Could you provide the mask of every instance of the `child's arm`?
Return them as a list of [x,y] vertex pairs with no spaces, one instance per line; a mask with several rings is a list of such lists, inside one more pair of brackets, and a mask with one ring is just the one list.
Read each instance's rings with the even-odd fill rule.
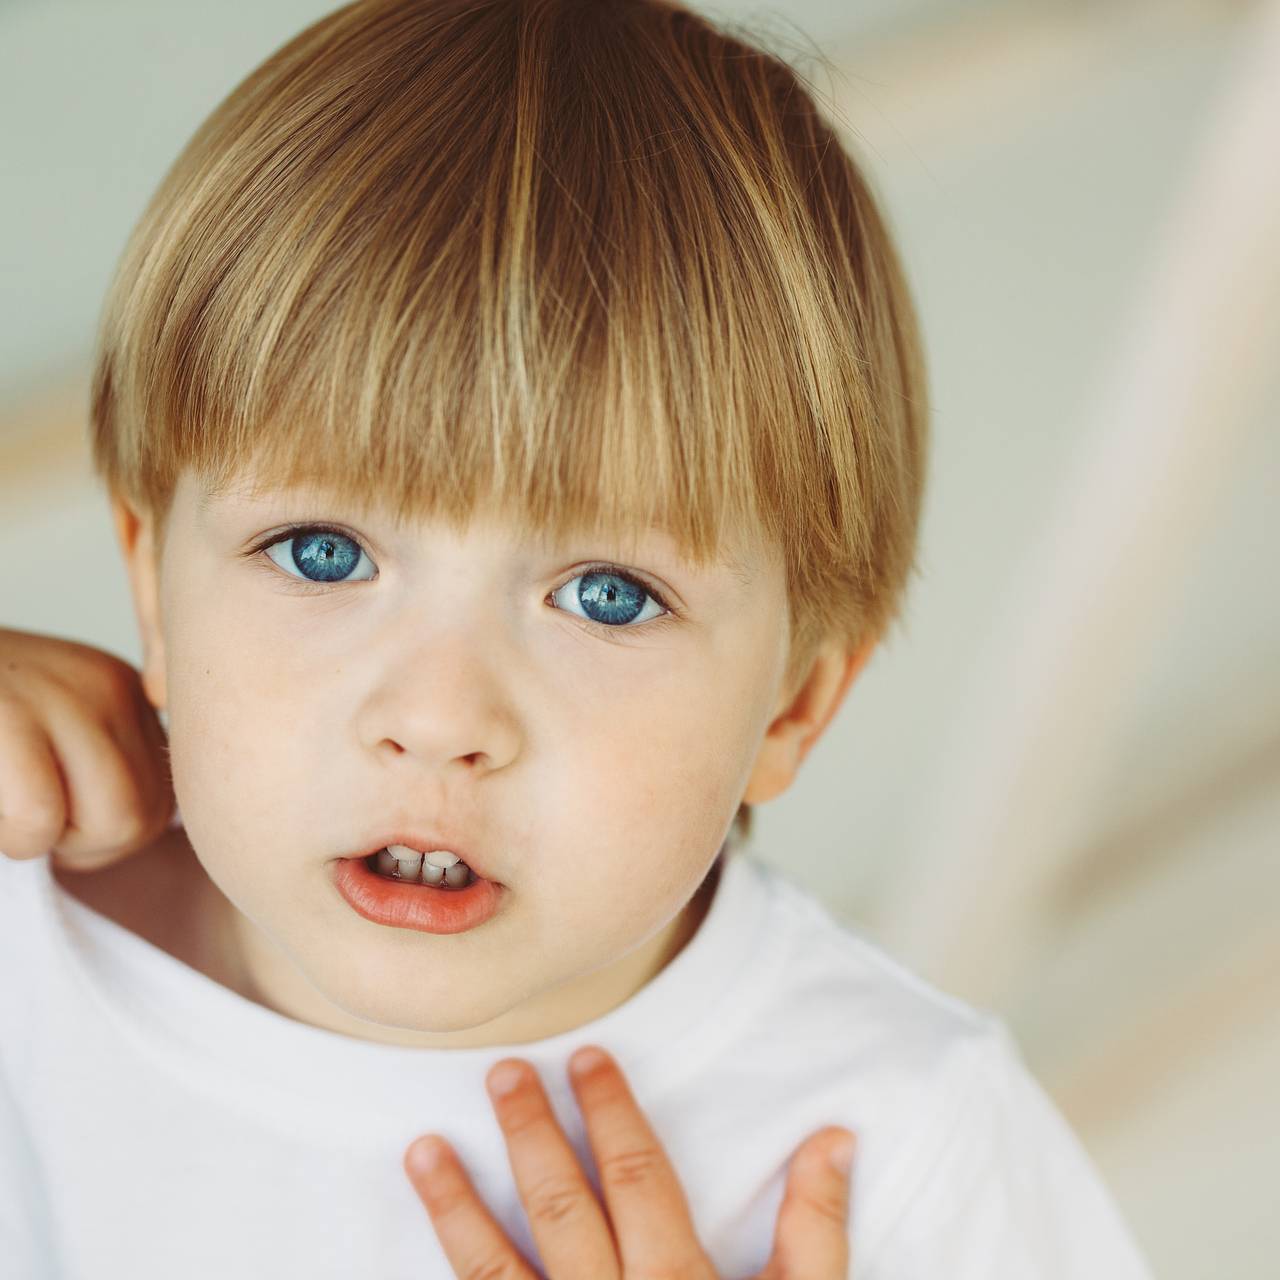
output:
[[0,851],[14,858],[38,857],[53,850],[58,865],[85,871],[105,866],[143,848],[162,833],[175,807],[164,730],[143,691],[139,674],[130,664],[98,649],[72,641],[0,628]]

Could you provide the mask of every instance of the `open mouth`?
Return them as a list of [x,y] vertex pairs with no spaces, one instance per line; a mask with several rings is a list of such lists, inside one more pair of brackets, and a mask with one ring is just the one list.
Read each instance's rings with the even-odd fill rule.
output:
[[462,890],[481,879],[454,854],[419,854],[414,857],[399,857],[384,849],[363,859],[368,869],[382,878],[407,884],[416,884],[449,892]]
[[504,886],[476,874],[454,854],[440,850],[426,856],[396,845],[394,856],[386,848],[373,855],[336,859],[332,873],[334,889],[357,914],[374,923],[394,928],[448,935],[468,932],[490,921],[499,911],[507,897]]

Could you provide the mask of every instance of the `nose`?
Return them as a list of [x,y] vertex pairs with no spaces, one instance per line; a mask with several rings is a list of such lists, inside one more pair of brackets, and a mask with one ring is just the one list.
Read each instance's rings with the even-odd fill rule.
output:
[[505,766],[519,751],[520,731],[502,669],[511,667],[498,661],[491,648],[476,642],[474,636],[460,628],[443,632],[430,627],[431,634],[383,661],[381,674],[359,710],[358,736],[372,752],[423,770],[454,771],[455,764],[468,772],[493,770]]

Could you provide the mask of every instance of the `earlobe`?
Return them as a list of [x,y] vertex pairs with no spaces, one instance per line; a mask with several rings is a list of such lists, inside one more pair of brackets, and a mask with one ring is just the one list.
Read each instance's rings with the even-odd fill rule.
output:
[[122,497],[114,494],[111,501],[113,521],[128,575],[143,653],[141,676],[143,689],[151,705],[158,710],[163,710],[167,701],[163,639],[159,616],[158,564],[154,539],[154,522],[149,514],[140,514]]

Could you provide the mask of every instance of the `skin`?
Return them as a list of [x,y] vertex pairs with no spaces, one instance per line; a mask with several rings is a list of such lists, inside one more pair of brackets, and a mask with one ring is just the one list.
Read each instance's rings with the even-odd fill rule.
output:
[[[576,1051],[569,1062],[571,1084],[583,1115],[605,1201],[603,1210],[554,1115],[535,1070],[519,1059],[504,1060],[489,1072],[487,1083],[543,1269],[535,1273],[483,1204],[449,1144],[433,1136],[414,1143],[405,1154],[405,1170],[430,1215],[438,1238],[457,1276],[531,1280],[589,1276],[597,1280],[662,1276],[687,1280],[717,1280],[714,1266],[698,1241],[685,1196],[669,1160],[637,1104],[616,1062],[604,1051],[591,1046]],[[833,1127],[807,1139],[790,1163],[770,1257],[755,1280],[843,1280],[849,1273],[849,1213],[853,1136]],[[848,1160],[839,1161],[840,1139],[849,1141]]]
[[[166,709],[174,793],[204,882],[202,948],[227,984],[286,1016],[336,1032],[399,1045],[443,1048],[529,1042],[569,1030],[614,1009],[649,982],[692,936],[708,905],[698,893],[742,800],[758,804],[785,790],[871,652],[824,649],[795,693],[781,689],[788,639],[782,563],[757,546],[739,545],[754,574],[745,588],[721,565],[693,572],[657,532],[627,561],[606,546],[543,547],[497,520],[476,521],[464,534],[336,510],[310,490],[254,498],[232,493],[202,507],[202,487],[190,472],[181,475],[162,542],[148,517],[117,498],[112,505],[143,642],[142,684],[153,707]],[[330,884],[331,864],[389,828],[438,823],[463,833],[495,878],[507,887],[499,914],[477,930],[448,936],[389,929],[358,917]],[[574,578],[597,559],[646,576],[684,618],[608,626],[583,615]],[[365,553],[347,581],[310,586],[293,565],[287,542],[247,559],[245,551],[290,522],[340,524]],[[414,982],[386,984],[384,974],[412,965]]]
[[[516,556],[528,541],[500,522],[481,523],[461,539],[366,518],[350,532],[378,564],[378,578],[293,594],[262,552],[251,565],[242,552],[285,520],[350,523],[315,494],[201,506],[198,488],[184,476],[163,543],[146,516],[115,500],[114,517],[129,574],[146,659],[140,677],[131,667],[85,645],[0,631],[0,773],[20,781],[0,832],[16,857],[54,847],[54,871],[67,890],[226,986],[285,1015],[374,1040],[436,1047],[522,1042],[573,1028],[626,1001],[670,961],[697,931],[715,886],[704,879],[740,800],[759,804],[786,789],[865,663],[871,647],[849,654],[828,647],[795,691],[780,688],[786,658],[785,596],[779,567],[766,553],[738,548],[752,568],[745,587],[720,567],[693,573],[659,537],[639,549],[643,564],[584,547],[583,556],[641,570],[683,615],[663,629],[632,624],[638,636],[607,636],[565,610],[569,549]],[[546,1275],[714,1277],[677,1177],[614,1059],[569,1061],[605,1204],[598,1200],[529,1063],[505,1057],[488,1072],[487,1083]],[[394,932],[359,919],[330,891],[331,832],[355,829],[348,797],[402,797],[380,820],[409,822],[438,804],[514,894],[498,917],[470,934],[449,937]],[[849,1166],[832,1163],[842,1139],[853,1136],[833,1125],[800,1144],[789,1167],[771,1255],[758,1280],[839,1280],[849,1269]],[[436,1134],[423,1137],[405,1151],[406,1170],[456,1274],[537,1277],[477,1195],[453,1148]],[[416,992],[378,992],[367,979],[385,960],[414,962]],[[578,689],[608,689],[608,716],[575,714]],[[151,835],[171,810],[170,781],[186,828]],[[590,827],[577,820],[575,794],[593,797]],[[452,991],[447,977],[466,964],[470,980]],[[311,778],[343,777],[344,788],[309,785]],[[153,711],[169,711],[167,742]]]

